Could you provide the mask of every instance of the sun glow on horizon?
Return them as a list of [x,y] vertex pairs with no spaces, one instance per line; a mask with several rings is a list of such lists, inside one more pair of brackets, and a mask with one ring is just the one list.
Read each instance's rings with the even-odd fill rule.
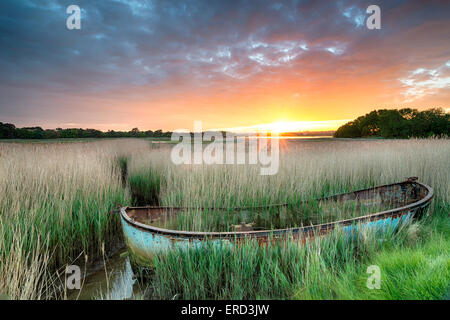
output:
[[352,120],[350,119],[344,119],[342,120],[336,120],[314,121],[284,121],[286,120],[276,121],[271,123],[259,124],[249,126],[245,126],[225,128],[221,128],[220,130],[236,132],[256,131],[257,132],[272,132],[277,134],[291,132],[314,131],[329,131],[336,130],[340,126]]

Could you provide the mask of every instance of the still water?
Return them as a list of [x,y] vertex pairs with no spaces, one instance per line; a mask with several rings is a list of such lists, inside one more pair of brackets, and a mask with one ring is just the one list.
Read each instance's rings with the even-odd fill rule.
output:
[[144,291],[134,277],[128,256],[127,255],[127,251],[125,249],[110,257],[103,263],[103,267],[86,277],[82,282],[82,286],[81,290],[74,290],[68,294],[68,300],[82,300],[97,299],[114,300],[135,299],[144,298]]

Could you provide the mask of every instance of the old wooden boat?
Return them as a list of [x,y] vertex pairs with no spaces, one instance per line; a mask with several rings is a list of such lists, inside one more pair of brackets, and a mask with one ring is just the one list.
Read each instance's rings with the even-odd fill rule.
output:
[[[404,221],[422,216],[432,200],[434,193],[432,188],[425,184],[418,182],[416,177],[412,177],[403,182],[379,186],[367,189],[332,196],[320,199],[318,201],[330,203],[339,203],[352,201],[360,205],[388,202],[395,205],[394,208],[362,216],[325,223],[292,228],[265,230],[246,230],[245,225],[240,230],[229,232],[197,232],[165,229],[148,222],[173,217],[186,208],[145,206],[146,207],[124,207],[120,209],[121,220],[126,243],[133,255],[145,260],[150,258],[159,251],[177,247],[201,246],[207,242],[230,245],[235,245],[245,239],[255,239],[263,243],[271,239],[292,238],[304,241],[309,238],[326,235],[339,226],[348,233],[356,228],[365,227],[384,227],[395,228]],[[272,206],[282,206],[287,204],[278,204]],[[244,208],[236,208],[237,211]]]

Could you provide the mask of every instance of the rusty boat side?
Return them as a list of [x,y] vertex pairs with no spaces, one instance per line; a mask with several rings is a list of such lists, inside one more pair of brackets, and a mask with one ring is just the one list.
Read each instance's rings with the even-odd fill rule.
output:
[[[332,196],[320,199],[317,201],[337,202],[356,201],[356,203],[365,203],[373,201],[388,201],[394,199],[407,204],[392,209],[358,217],[319,224],[300,227],[279,229],[223,232],[197,232],[166,229],[150,225],[142,222],[143,218],[148,221],[164,217],[169,217],[189,208],[181,207],[162,207],[158,206],[132,207],[124,207],[120,209],[121,221],[126,242],[133,255],[138,256],[141,261],[149,260],[157,252],[171,248],[180,248],[194,246],[200,246],[207,242],[223,245],[233,245],[247,239],[255,239],[262,243],[283,238],[295,239],[303,242],[307,239],[325,235],[339,226],[348,232],[363,226],[370,227],[390,227],[395,228],[404,220],[421,217],[430,203],[434,195],[433,189],[428,185],[418,182],[415,176],[403,182],[379,186],[375,187]],[[286,206],[288,204],[277,204],[269,206],[245,208],[234,208],[237,210]]]

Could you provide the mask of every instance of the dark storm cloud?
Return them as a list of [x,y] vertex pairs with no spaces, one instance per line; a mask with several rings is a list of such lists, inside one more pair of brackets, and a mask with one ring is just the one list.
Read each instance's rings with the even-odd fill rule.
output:
[[[50,115],[61,110],[55,104],[65,97],[92,97],[99,94],[108,94],[119,99],[131,96],[123,94],[123,88],[128,88],[136,94],[148,97],[154,95],[217,85],[232,88],[246,79],[254,77],[276,78],[279,72],[300,72],[304,69],[315,70],[327,69],[334,74],[354,74],[380,71],[381,67],[389,67],[412,57],[421,59],[420,53],[412,53],[413,44],[396,43],[405,48],[404,53],[384,47],[384,43],[395,45],[390,39],[431,21],[449,21],[450,9],[448,2],[428,1],[425,6],[418,1],[268,1],[261,0],[247,1],[140,1],[128,0],[106,1],[74,1],[26,0],[26,1],[0,1],[0,116],[18,118],[33,114]],[[374,2],[382,7],[382,30],[370,33],[365,26],[365,9]],[[82,8],[82,30],[67,30],[66,25],[66,7],[75,3]],[[432,63],[436,64],[449,56],[449,48],[442,45],[439,51],[431,52]],[[421,46],[431,46],[426,34],[420,34],[417,40]],[[384,57],[377,49],[392,53],[389,57]],[[442,39],[440,33],[435,40],[431,34],[430,42]]]

